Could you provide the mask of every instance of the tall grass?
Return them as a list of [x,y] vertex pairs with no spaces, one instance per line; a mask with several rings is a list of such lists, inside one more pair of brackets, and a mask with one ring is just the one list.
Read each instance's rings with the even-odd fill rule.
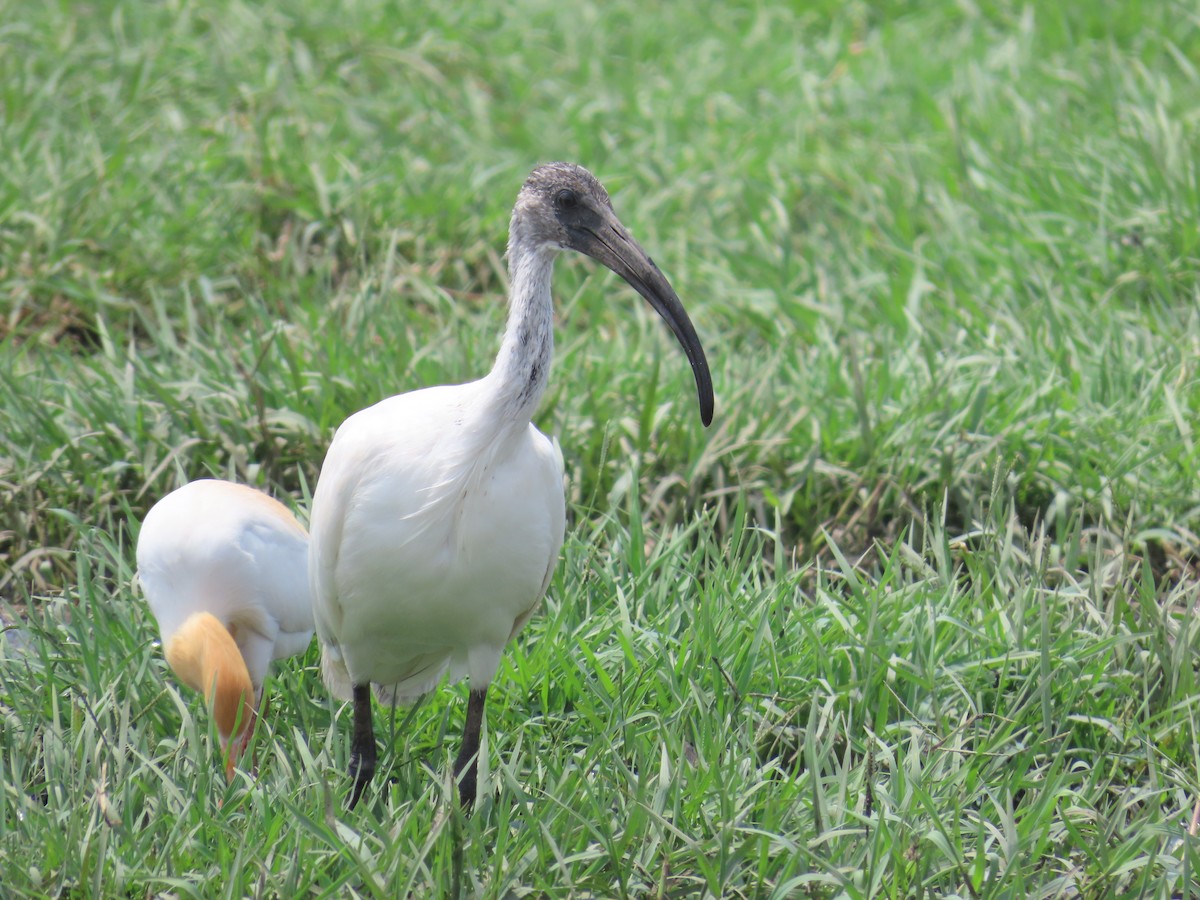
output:
[[[1182,2],[704,4],[653,9],[623,1],[585,7],[528,0],[498,8],[379,2],[0,4],[0,600],[11,629],[0,643],[1,893],[8,895],[425,895],[459,887],[478,896],[1195,896],[1196,696],[1200,305],[1197,163],[1200,17]],[[489,367],[503,319],[507,212],[528,169],[556,157],[588,165],[683,297],[709,350],[719,399],[713,428],[699,428],[686,364],[631,290],[584,261],[559,262],[556,372],[537,424],[562,442],[569,478],[570,534],[543,612],[509,650],[488,711],[488,798],[469,821],[455,811],[447,775],[461,729],[463,688],[443,689],[413,712],[378,710],[384,775],[360,810],[343,811],[349,718],[319,687],[316,649],[275,671],[256,775],[223,783],[203,708],[167,675],[149,614],[130,586],[137,524],[154,500],[187,479],[213,474],[264,486],[304,514],[331,432],[348,414],[392,392],[477,377]]]

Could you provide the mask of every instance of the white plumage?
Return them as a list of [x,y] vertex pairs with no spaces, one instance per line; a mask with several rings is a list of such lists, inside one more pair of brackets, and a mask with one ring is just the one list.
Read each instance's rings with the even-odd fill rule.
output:
[[352,684],[372,682],[383,701],[410,700],[433,688],[448,670],[452,681],[470,674],[473,684],[489,683],[506,642],[521,628],[546,590],[563,540],[565,518],[562,459],[557,447],[527,421],[517,428],[495,428],[493,387],[487,379],[467,385],[431,388],[389,398],[349,418],[339,429],[327,456],[313,506],[313,532],[319,536],[313,562],[316,625],[322,642],[324,680],[337,697],[352,700]]
[[[257,703],[271,661],[305,651],[313,634],[312,608],[308,579],[308,534],[286,507],[258,490],[225,481],[199,479],[173,491],[153,506],[140,527],[137,548],[138,580],[160,630],[165,655],[182,680],[205,695],[217,719],[223,742],[227,742],[242,699],[239,658]],[[238,731],[248,739],[252,715],[246,709]],[[212,686],[218,675],[231,680],[227,689]]]
[[487,687],[495,675],[504,646],[525,624],[548,587],[563,540],[565,516],[562,457],[557,447],[530,423],[548,380],[553,348],[552,267],[558,251],[567,247],[586,253],[620,274],[656,308],[679,338],[693,366],[705,425],[711,420],[713,400],[708,366],[692,325],[665,277],[618,222],[603,186],[581,167],[557,163],[537,168],[523,186],[512,215],[509,245],[511,286],[509,318],[496,362],[486,377],[467,384],[434,387],[392,397],[350,417],[339,428],[326,456],[313,498],[310,566],[315,618],[326,683],[336,696],[354,700],[355,726],[350,768],[354,783],[349,804],[353,807],[375,771],[375,753],[369,685],[385,700],[410,699],[434,687],[443,675],[471,677],[471,692],[462,747],[454,766],[463,805],[472,804],[476,793],[476,762]]

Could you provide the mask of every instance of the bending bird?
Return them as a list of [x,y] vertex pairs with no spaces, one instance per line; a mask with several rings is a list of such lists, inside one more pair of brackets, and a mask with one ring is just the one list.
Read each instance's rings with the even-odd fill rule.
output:
[[672,329],[693,368],[703,424],[710,424],[715,400],[704,350],[681,302],[663,274],[617,219],[605,188],[583,167],[559,162],[535,168],[521,188],[511,217],[508,253],[510,280],[509,315],[497,358],[489,374],[471,383],[426,388],[391,397],[349,417],[338,429],[325,459],[312,501],[310,575],[324,681],[335,696],[353,702],[354,726],[348,774],[354,779],[348,807],[353,808],[373,776],[376,762],[370,684],[385,703],[416,699],[448,675],[452,681],[469,675],[471,685],[462,747],[453,766],[462,806],[470,807],[476,799],[477,763],[487,692],[507,643],[523,628],[548,587],[565,533],[563,462],[557,446],[530,423],[548,382],[553,352],[552,268],[557,252],[567,248],[586,254],[616,272],[650,303]]
[[229,778],[235,763],[250,741],[265,677],[271,661],[306,651],[313,633],[312,608],[308,580],[308,535],[287,508],[261,491],[222,480],[197,480],[184,485],[158,501],[147,514],[139,532],[136,552],[139,582],[160,629],[164,653],[170,667],[185,685],[203,694],[217,727]]

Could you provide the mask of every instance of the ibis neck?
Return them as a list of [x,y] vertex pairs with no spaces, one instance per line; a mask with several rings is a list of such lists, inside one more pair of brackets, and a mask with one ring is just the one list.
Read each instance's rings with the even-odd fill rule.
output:
[[490,400],[499,421],[523,427],[529,422],[542,398],[547,384],[553,356],[553,308],[550,288],[555,249],[544,246],[529,251],[518,244],[510,247],[510,272],[511,290],[507,323],[495,364],[487,377],[491,388]]

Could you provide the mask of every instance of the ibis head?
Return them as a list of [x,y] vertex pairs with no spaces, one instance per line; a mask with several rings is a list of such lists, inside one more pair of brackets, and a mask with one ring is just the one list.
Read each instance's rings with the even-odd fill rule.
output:
[[697,387],[702,423],[707,426],[712,420],[714,405],[712,381],[705,353],[692,323],[678,296],[659,268],[617,218],[606,190],[590,172],[574,164],[557,162],[540,166],[531,173],[521,191],[514,209],[510,235],[511,244],[523,243],[527,246],[574,250],[595,259],[616,273],[645,298],[666,322],[683,348],[692,368]]

